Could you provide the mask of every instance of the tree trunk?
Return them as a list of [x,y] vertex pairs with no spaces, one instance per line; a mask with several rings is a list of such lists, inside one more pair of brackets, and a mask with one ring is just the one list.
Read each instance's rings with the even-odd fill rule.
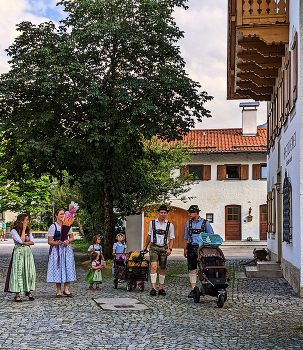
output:
[[111,191],[111,187],[108,185],[104,184],[104,255],[105,259],[111,259],[112,257],[112,247],[115,240],[114,234],[115,234],[114,222],[113,209],[113,199]]
[[77,222],[77,224],[79,228],[81,236],[82,237],[84,242],[86,241],[85,238],[84,232],[81,224],[79,219],[77,215],[75,215],[75,218]]

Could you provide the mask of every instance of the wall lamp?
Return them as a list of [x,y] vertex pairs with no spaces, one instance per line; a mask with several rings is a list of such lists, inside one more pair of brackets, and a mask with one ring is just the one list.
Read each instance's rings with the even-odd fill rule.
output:
[[279,191],[281,191],[281,183],[275,183],[274,185],[276,189],[276,190],[279,194],[283,194],[284,193]]
[[247,217],[247,221],[250,222],[252,221],[253,216],[251,215],[252,209],[250,206],[249,211],[249,215]]

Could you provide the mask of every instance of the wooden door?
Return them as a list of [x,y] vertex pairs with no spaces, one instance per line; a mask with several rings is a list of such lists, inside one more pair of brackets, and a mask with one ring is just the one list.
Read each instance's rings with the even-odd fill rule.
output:
[[[189,216],[187,211],[179,208],[173,207],[172,206],[172,210],[168,213],[167,218],[174,226],[175,237],[174,244],[173,248],[183,248],[184,237],[186,221],[189,220]],[[158,216],[157,212],[153,212],[152,217],[145,217],[144,220],[144,243],[145,243],[149,228],[149,223],[154,219],[158,217]]]
[[260,219],[260,227],[259,232],[260,240],[267,240],[267,205],[260,205],[260,211],[259,215]]
[[241,206],[237,205],[231,205],[225,207],[225,240],[241,240]]

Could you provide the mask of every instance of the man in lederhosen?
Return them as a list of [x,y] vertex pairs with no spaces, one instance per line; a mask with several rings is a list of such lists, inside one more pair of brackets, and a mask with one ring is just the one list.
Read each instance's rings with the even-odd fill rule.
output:
[[189,299],[193,297],[193,290],[196,284],[196,279],[197,257],[197,250],[199,246],[199,236],[201,232],[209,233],[210,234],[214,234],[213,230],[211,226],[208,221],[200,217],[199,214],[200,211],[198,205],[191,205],[188,211],[190,219],[186,224],[184,240],[184,257],[187,258],[188,267],[191,286],[191,291],[188,295]]
[[167,257],[171,254],[173,245],[174,237],[174,228],[173,224],[169,222],[166,218],[169,211],[165,205],[161,205],[158,210],[158,219],[152,220],[149,226],[149,230],[143,250],[147,250],[149,243],[151,243],[149,251],[151,269],[150,273],[152,288],[150,295],[155,297],[156,293],[157,268],[159,262],[159,288],[158,295],[166,296],[166,292],[163,288],[165,277],[165,272],[167,261]]

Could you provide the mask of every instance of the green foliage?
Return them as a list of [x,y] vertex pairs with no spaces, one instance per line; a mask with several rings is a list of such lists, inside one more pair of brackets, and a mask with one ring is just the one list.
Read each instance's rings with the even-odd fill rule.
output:
[[[92,232],[97,232],[103,223],[105,248],[109,255],[114,235],[114,207],[124,212],[149,202],[161,201],[184,190],[181,179],[170,180],[168,165],[177,163],[177,153],[172,157],[168,149],[162,151],[154,147],[150,150],[146,148],[146,140],[152,140],[154,136],[163,141],[179,139],[194,126],[196,120],[201,121],[203,116],[210,117],[210,112],[204,108],[204,103],[211,99],[198,83],[189,78],[185,71],[185,62],[181,56],[177,41],[183,37],[183,32],[177,27],[173,17],[174,7],[185,7],[186,0],[63,0],[58,3],[64,6],[67,16],[58,28],[51,22],[35,25],[29,22],[23,22],[16,26],[20,34],[7,50],[11,67],[9,72],[0,76],[0,112],[3,132],[1,144],[2,152],[1,162],[15,182],[25,179],[27,172],[22,165],[27,164],[28,171],[38,178],[44,173],[57,177],[64,169],[81,184],[81,192],[87,207],[84,215],[91,224]],[[155,170],[160,163],[164,171]]]
[[[183,168],[186,161],[190,160],[187,149],[178,143],[170,145],[159,141],[155,138],[145,142],[144,151],[144,158],[139,157],[133,160],[133,163],[127,165],[121,160],[120,181],[114,186],[118,193],[115,193],[115,205],[121,213],[125,213],[141,211],[148,205],[163,203],[169,203],[172,197],[177,198],[184,199],[184,195],[189,189],[189,185],[188,176],[178,173],[178,170]],[[120,157],[123,159],[127,162],[127,158]],[[125,171],[126,168],[129,172]]]
[[89,247],[91,244],[92,243],[88,242],[87,243],[82,240],[84,239],[77,239],[75,240],[71,243],[73,247],[74,248],[75,248],[80,251],[85,252],[87,252]]
[[63,171],[60,178],[53,178],[52,200],[54,201],[55,210],[61,208],[65,211],[68,210],[69,204],[73,201],[77,203],[82,207],[84,203],[81,192],[81,185],[79,181],[74,181],[73,177],[69,175],[66,171]]
[[34,219],[41,216],[46,216],[50,214],[51,201],[50,184],[48,175],[43,175],[39,178],[35,179],[29,172],[27,166],[23,166],[24,171],[27,175],[23,178],[16,182],[17,181],[10,180],[6,170],[3,170],[0,177],[0,194],[1,198],[0,201],[1,211],[9,210],[18,213],[27,213],[31,219]]

